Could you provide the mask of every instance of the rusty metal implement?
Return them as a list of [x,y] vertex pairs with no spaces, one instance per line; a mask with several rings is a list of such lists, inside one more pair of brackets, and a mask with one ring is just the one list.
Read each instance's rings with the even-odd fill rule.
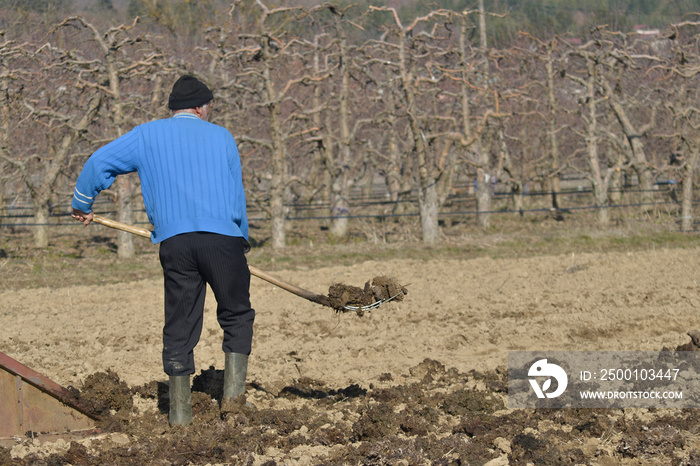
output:
[[[277,278],[253,266],[249,265],[249,269],[252,275],[257,277],[309,301],[328,307],[333,307],[330,303],[328,296],[317,294]],[[134,226],[102,217],[98,215],[93,215],[93,221],[105,226],[130,233],[147,238],[151,238],[151,231],[147,229]],[[341,307],[348,311],[366,311],[374,309],[384,303],[396,298],[395,296],[364,306],[359,306],[345,305]]]
[[31,437],[40,441],[45,440],[69,439],[97,433],[95,426],[98,419],[77,405],[71,392],[55,382],[1,352],[0,353],[0,446],[10,446],[19,440]]

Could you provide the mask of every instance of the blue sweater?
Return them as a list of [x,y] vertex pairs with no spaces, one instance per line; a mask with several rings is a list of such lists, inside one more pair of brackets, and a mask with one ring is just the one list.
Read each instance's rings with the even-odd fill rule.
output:
[[248,238],[248,225],[239,154],[234,139],[228,130],[205,121],[192,114],[180,113],[171,118],[154,121],[137,126],[131,131],[99,149],[88,159],[77,181],[71,207],[87,213],[91,212],[94,200],[98,193],[111,186],[116,176],[136,171],[139,175],[145,209],[154,228],[151,238],[154,244],[181,233],[201,231]]

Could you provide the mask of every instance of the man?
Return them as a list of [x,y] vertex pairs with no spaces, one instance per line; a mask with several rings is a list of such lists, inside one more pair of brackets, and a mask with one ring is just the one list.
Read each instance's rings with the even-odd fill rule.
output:
[[72,203],[73,217],[87,226],[93,219],[92,204],[99,192],[111,186],[117,175],[138,171],[146,213],[153,226],[152,242],[160,245],[160,260],[164,275],[165,301],[165,322],[163,330],[163,365],[169,380],[170,405],[169,418],[170,425],[187,425],[192,419],[190,377],[195,371],[193,351],[201,335],[206,284],[211,286],[217,302],[217,317],[224,334],[222,347],[225,354],[224,389],[223,403],[228,403],[244,393],[248,358],[251,348],[255,312],[251,307],[249,297],[250,274],[245,256],[249,249],[246,207],[239,156],[235,140],[227,129],[208,122],[213,102],[213,94],[207,86],[193,76],[184,75],[175,82],[167,104],[173,112],[172,117],[143,124],[96,151],[87,161],[77,181]]

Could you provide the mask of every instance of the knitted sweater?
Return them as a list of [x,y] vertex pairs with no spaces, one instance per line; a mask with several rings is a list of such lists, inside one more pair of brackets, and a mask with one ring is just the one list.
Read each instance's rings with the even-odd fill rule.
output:
[[145,209],[154,228],[151,238],[154,244],[179,234],[198,231],[248,238],[248,227],[245,195],[242,182],[241,166],[236,143],[228,130],[200,119],[195,114],[179,113],[171,118],[154,121],[137,126],[131,131],[99,149],[88,159],[77,181],[72,202],[72,208],[89,213],[97,193],[111,186],[116,176],[136,171],[139,175]]

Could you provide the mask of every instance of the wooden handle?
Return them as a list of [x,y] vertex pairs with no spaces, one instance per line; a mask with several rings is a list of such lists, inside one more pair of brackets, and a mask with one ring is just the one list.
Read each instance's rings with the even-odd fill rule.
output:
[[[303,298],[318,304],[331,307],[327,296],[316,294],[308,290],[299,287],[279,279],[255,267],[249,265],[249,269],[251,274],[261,279]],[[93,221],[102,225],[115,229],[127,232],[147,238],[151,238],[151,231],[147,229],[134,226],[108,219],[98,215],[93,215]]]
[[249,265],[249,269],[252,275],[257,277],[294,294],[298,296],[313,302],[319,304],[329,307],[331,307],[328,296],[316,294],[310,291],[281,280],[253,266]]
[[151,231],[144,228],[141,228],[116,221],[108,219],[104,217],[97,215],[93,215],[93,221],[102,225],[119,230],[124,231],[140,236],[147,238],[151,238]]

